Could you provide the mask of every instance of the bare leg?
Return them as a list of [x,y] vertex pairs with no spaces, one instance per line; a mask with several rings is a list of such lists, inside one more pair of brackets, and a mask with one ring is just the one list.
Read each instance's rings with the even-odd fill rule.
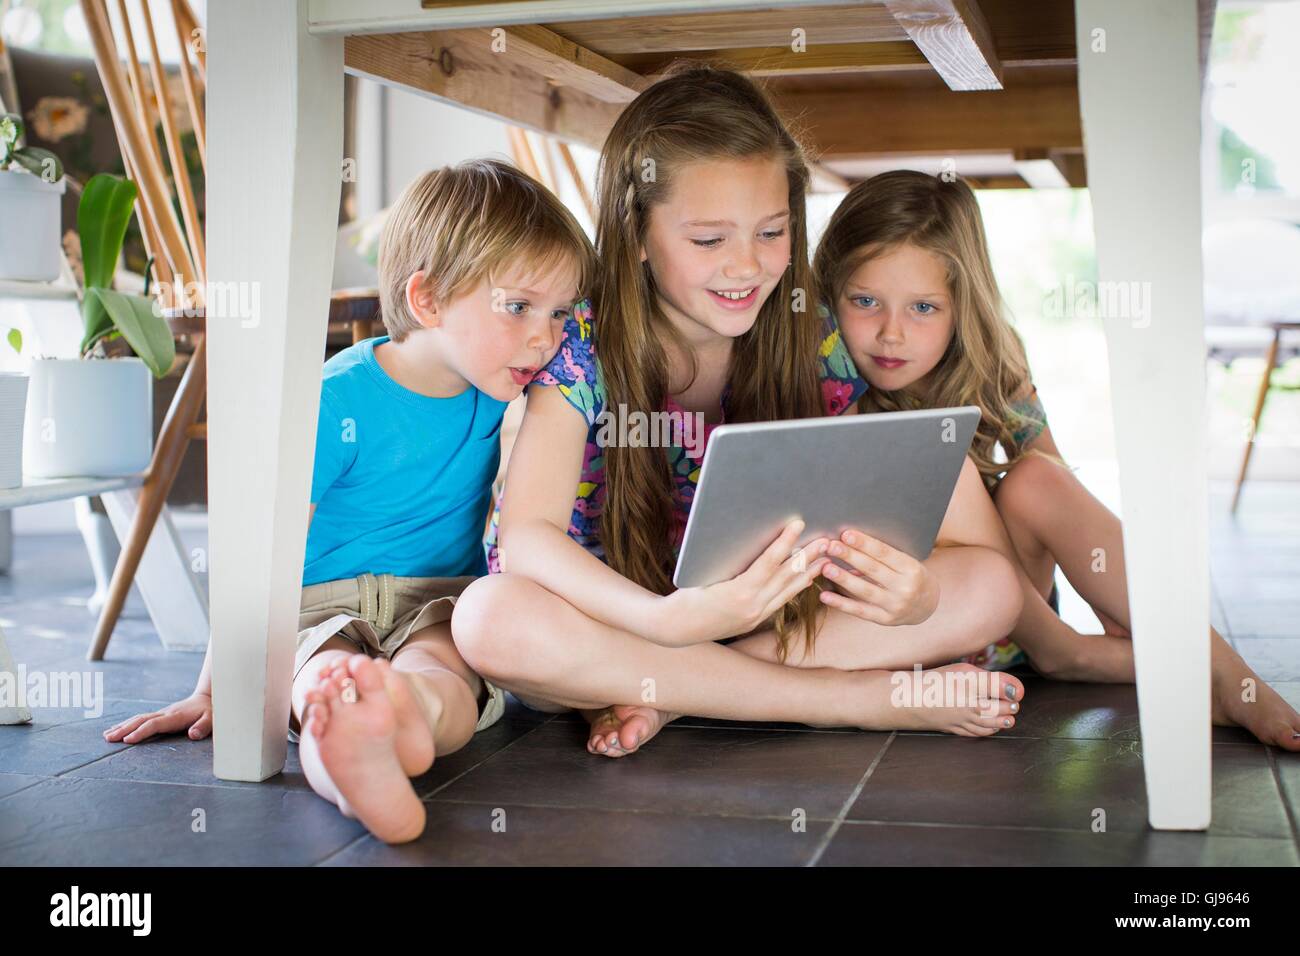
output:
[[[1023,685],[1011,675],[1000,675],[978,706],[930,707],[895,706],[889,672],[878,670],[843,672],[825,667],[786,667],[760,660],[713,642],[680,648],[667,648],[594,620],[528,578],[499,573],[474,582],[459,599],[452,624],[458,649],[475,670],[514,692],[585,710],[603,710],[610,702],[727,719],[766,721],[799,721],[822,726],[853,726],[869,729],[924,728],[971,734],[987,734],[1009,725],[1012,701],[1022,700]],[[1007,621],[982,622],[985,628],[1004,631]],[[971,647],[988,638],[988,631],[970,635]],[[956,665],[987,676],[970,665]]]
[[[1018,569],[1003,523],[989,499],[974,463],[966,460],[937,536],[937,546],[925,563],[940,583],[940,603],[934,614],[921,625],[883,626],[831,608],[821,621],[813,652],[808,653],[800,636],[794,636],[786,663],[804,668],[829,667],[841,670],[876,670],[945,664],[1004,636],[1020,612]],[[586,715],[592,723],[589,751],[619,757],[647,740],[677,715],[645,704],[604,709]],[[729,648],[770,663],[777,663],[779,644],[770,629],[732,643]]]
[[[1003,481],[997,493],[997,505],[1025,568],[1038,577],[1033,586],[1042,590],[1044,569],[1049,577],[1058,561],[1071,584],[1092,607],[1108,634],[1080,635],[1067,627],[1068,637],[1078,642],[1078,650],[1066,657],[1072,664],[1052,675],[1065,679],[1134,682],[1134,671],[1121,525],[1118,519],[1081,484],[1073,473],[1048,460],[1031,456],[1017,465]],[[1217,631],[1211,628],[1212,672],[1212,717],[1214,724],[1244,726],[1262,742],[1300,752],[1300,715],[1246,664]],[[1012,634],[1018,643],[1022,625]]]
[[[1060,680],[1132,683],[1135,679],[1132,648],[1127,638],[1127,608],[1126,591],[1122,619],[1114,616],[1114,585],[1125,589],[1119,522],[1067,470],[1046,459],[1032,455],[1016,465],[998,485],[995,502],[1023,571],[1024,608],[1011,636],[1041,674]],[[1081,635],[1062,620],[1047,603],[1059,557],[1067,579],[1094,608],[1107,632],[1100,635]],[[1075,486],[1063,497],[1065,478]],[[1101,512],[1113,522],[1113,528],[1107,527]]]

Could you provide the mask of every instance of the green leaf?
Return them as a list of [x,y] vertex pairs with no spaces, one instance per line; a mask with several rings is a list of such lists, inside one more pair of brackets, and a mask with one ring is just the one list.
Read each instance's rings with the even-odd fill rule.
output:
[[170,369],[175,359],[175,347],[172,332],[161,315],[156,313],[154,301],[138,296],[126,294],[103,288],[87,288],[87,300],[94,298],[98,300],[111,318],[113,325],[122,335],[135,353],[150,369],[156,378],[162,378]]
[[20,330],[16,328],[11,328],[7,336],[7,341],[16,353],[21,353],[22,347],[22,335]]
[[84,187],[77,214],[78,231],[80,236],[85,284],[87,288],[110,288],[137,193],[135,184],[128,180],[102,173],[92,177]]
[[89,352],[99,340],[110,334],[114,330],[113,321],[103,304],[97,297],[87,294],[83,300],[81,309],[85,334],[81,343],[80,350],[83,356]]
[[64,173],[62,164],[57,155],[50,150],[38,147],[24,147],[13,154],[13,160],[44,181],[51,183],[57,182],[62,178]]

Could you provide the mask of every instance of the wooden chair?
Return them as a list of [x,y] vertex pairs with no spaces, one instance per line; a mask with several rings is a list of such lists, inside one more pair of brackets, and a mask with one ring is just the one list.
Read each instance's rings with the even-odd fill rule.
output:
[[[115,0],[118,28],[126,54],[123,64],[106,0],[81,0],[81,6],[92,41],[96,64],[112,114],[127,173],[140,189],[136,212],[153,269],[152,279],[163,289],[162,304],[175,333],[192,336],[194,349],[162,426],[96,629],[87,655],[90,660],[101,660],[190,441],[206,439],[206,425],[198,422],[206,392],[205,304],[206,258],[202,228],[171,105],[148,0],[141,0],[153,89],[147,88],[125,0]],[[185,0],[171,0],[173,23],[182,52],[180,71],[202,161],[206,165],[203,103],[204,67],[200,45],[192,42],[197,21]],[[166,151],[165,162],[153,131],[161,123]],[[180,208],[182,222],[177,220],[173,202]],[[175,193],[165,171],[169,166]]]

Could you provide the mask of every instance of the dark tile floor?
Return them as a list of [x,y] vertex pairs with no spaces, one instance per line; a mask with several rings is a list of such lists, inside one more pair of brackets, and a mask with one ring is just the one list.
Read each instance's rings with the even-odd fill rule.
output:
[[[0,618],[16,660],[31,670],[103,673],[103,712],[87,718],[80,709],[37,708],[33,725],[0,727],[0,864],[635,864],[896,864],[1299,865],[1300,757],[1261,746],[1240,730],[1218,728],[1213,735],[1214,818],[1207,833],[1153,832],[1148,825],[1134,688],[1054,683],[1027,674],[1027,706],[1015,729],[982,741],[931,734],[822,731],[795,726],[756,727],[702,719],[679,720],[637,756],[617,761],[587,755],[583,725],[574,715],[538,715],[513,702],[506,718],[416,782],[430,821],[420,841],[387,848],[310,791],[291,745],[284,772],[258,785],[218,780],[211,772],[212,742],[173,737],[133,747],[105,744],[100,731],[122,717],[189,693],[202,656],[163,650],[134,596],[104,662],[91,665],[82,656],[93,624],[83,605],[91,580],[78,536],[20,536],[11,575],[0,575]],[[1226,519],[1223,488],[1212,497],[1214,618],[1247,659],[1294,704],[1300,699],[1300,484],[1251,484],[1236,523]],[[1091,831],[1098,808],[1105,811],[1106,833]]]

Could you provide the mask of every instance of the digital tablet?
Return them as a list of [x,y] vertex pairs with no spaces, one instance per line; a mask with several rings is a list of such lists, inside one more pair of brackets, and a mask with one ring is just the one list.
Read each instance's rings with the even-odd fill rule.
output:
[[835,537],[848,528],[858,528],[923,561],[930,553],[981,415],[977,406],[722,425],[710,435],[673,581],[678,588],[705,586],[735,577],[749,567],[790,521],[801,517],[806,524],[799,546],[824,535]]

